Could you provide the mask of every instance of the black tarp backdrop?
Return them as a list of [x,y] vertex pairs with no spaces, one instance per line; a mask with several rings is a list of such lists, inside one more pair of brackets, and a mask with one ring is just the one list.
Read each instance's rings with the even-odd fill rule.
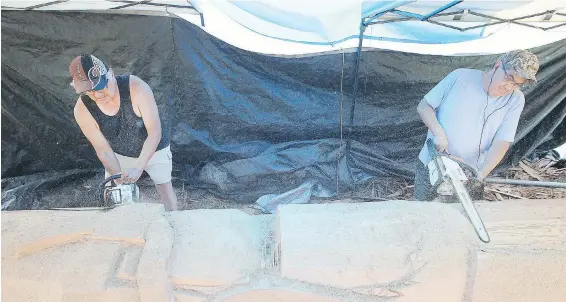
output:
[[[335,190],[338,176],[340,193],[371,177],[397,176],[411,181],[417,156],[424,141],[426,129],[416,113],[416,106],[425,93],[452,70],[460,67],[487,69],[497,56],[433,56],[374,50],[363,52],[359,71],[360,83],[352,131],[345,131],[341,142],[340,120],[342,99],[344,130],[349,120],[348,111],[353,82],[355,52],[310,55],[290,58],[263,55],[238,49],[215,38],[188,22],[178,18],[92,13],[59,13],[2,11],[2,178],[3,198],[10,194],[11,205],[3,204],[2,209],[46,208],[42,201],[57,187],[76,184],[77,179],[93,175],[84,171],[100,171],[101,167],[91,146],[81,133],[73,118],[72,111],[76,97],[69,85],[68,64],[73,57],[84,52],[90,52],[107,61],[117,74],[132,73],[147,81],[153,90],[166,128],[172,131],[172,148],[174,156],[174,176],[189,185],[209,188],[212,192],[235,201],[251,203],[264,194],[283,193],[311,180],[330,190]],[[564,40],[534,50],[541,62],[538,86],[524,91],[527,101],[519,127],[518,139],[502,166],[515,162],[541,145],[550,149],[565,142],[566,90],[566,44]],[[43,184],[40,175],[49,174],[48,184]],[[344,96],[340,89],[342,71]],[[350,140],[349,149],[345,149],[345,140]]]

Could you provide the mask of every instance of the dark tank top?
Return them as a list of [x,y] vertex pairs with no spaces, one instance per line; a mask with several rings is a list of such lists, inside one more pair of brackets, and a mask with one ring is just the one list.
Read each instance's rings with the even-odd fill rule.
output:
[[[97,123],[102,133],[115,153],[125,156],[137,158],[140,154],[147,136],[147,132],[142,118],[137,116],[133,109],[130,93],[130,80],[129,75],[116,76],[117,84],[120,96],[120,107],[118,113],[113,116],[109,116],[103,113],[92,99],[86,95],[81,96],[82,101]],[[170,142],[168,131],[165,131],[162,124],[162,137],[156,151],[160,150],[168,146]]]

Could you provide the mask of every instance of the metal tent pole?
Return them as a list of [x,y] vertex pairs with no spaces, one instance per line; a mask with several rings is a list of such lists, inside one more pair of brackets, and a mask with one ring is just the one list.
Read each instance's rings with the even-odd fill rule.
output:
[[350,134],[353,126],[354,116],[355,105],[357,96],[357,91],[359,80],[359,67],[361,59],[361,52],[363,41],[364,32],[367,27],[362,20],[360,27],[359,42],[356,54],[356,60],[354,70],[354,84],[352,94],[352,101],[350,107],[349,132]]
[[535,181],[523,180],[506,179],[492,178],[487,178],[484,180],[486,183],[505,184],[523,186],[547,187],[550,188],[566,188],[566,183],[558,182]]

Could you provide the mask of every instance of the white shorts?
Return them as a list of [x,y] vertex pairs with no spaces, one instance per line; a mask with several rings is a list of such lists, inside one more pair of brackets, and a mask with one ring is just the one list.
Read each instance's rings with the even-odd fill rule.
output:
[[[164,184],[170,182],[172,178],[171,176],[172,170],[172,154],[170,150],[170,146],[167,147],[155,152],[150,159],[146,165],[144,169],[149,175],[155,184]],[[122,169],[129,168],[134,166],[138,158],[129,157],[125,156],[115,153],[117,159]],[[109,177],[110,175],[106,170],[105,178]]]

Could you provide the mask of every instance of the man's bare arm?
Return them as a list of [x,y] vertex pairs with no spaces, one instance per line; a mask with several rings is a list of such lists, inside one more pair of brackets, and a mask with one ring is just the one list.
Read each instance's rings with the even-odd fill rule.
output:
[[503,158],[510,147],[510,143],[506,141],[500,140],[495,140],[489,150],[487,154],[486,158],[482,167],[479,171],[479,175],[478,176],[481,181],[488,176],[491,172],[500,162]]
[[155,152],[162,136],[161,125],[158,109],[153,93],[149,85],[139,78],[132,75],[130,78],[130,87],[133,103],[139,110],[148,134],[143,146],[136,165],[139,169],[143,170],[147,163]]
[[421,118],[428,128],[430,129],[434,136],[446,136],[444,129],[442,127],[438,121],[435,110],[429,105],[427,101],[423,98],[418,105],[417,110]]
[[448,145],[448,141],[444,130],[438,121],[435,110],[431,107],[427,101],[423,98],[417,107],[417,111],[425,124],[435,137],[435,143],[439,151],[447,151]]
[[121,167],[113,151],[108,142],[101,132],[96,122],[84,104],[80,100],[75,104],[74,113],[75,119],[84,135],[85,135],[95,150],[98,158],[101,161],[107,172],[113,175],[121,172]]

